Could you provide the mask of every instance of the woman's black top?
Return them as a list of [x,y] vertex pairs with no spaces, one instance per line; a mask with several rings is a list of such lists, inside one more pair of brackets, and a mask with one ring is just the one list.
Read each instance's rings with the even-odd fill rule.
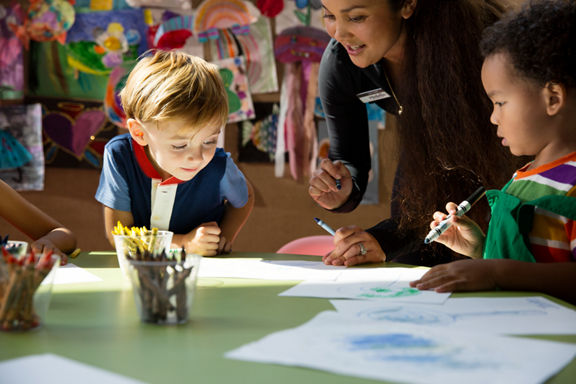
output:
[[[365,103],[361,100],[363,93],[373,91],[378,99],[373,102],[390,114],[398,114],[399,106],[392,94],[382,63],[377,63],[366,68],[358,68],[350,59],[347,52],[341,44],[332,39],[325,50],[320,64],[319,75],[319,95],[321,99],[330,139],[329,159],[342,161],[351,173],[354,184],[350,198],[342,205],[332,211],[339,212],[349,212],[356,208],[365,193],[371,162],[369,144],[368,116]],[[394,261],[420,265],[432,265],[453,260],[454,255],[447,247],[438,247],[434,244],[424,246],[420,231],[397,231],[397,218],[402,214],[395,203],[396,187],[402,174],[402,156],[400,156],[392,193],[391,218],[386,220],[367,230],[377,239],[382,249],[386,252],[388,261]]]

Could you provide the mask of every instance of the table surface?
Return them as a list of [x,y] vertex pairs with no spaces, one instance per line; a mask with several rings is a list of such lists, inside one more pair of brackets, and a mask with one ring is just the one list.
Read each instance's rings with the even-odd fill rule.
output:
[[[199,383],[249,383],[253,384],[312,383],[323,384],[376,383],[377,381],[339,375],[319,370],[225,359],[225,353],[274,332],[301,325],[311,319],[319,312],[333,308],[327,299],[314,298],[278,297],[280,293],[298,282],[221,278],[200,278],[190,320],[187,325],[163,326],[140,323],[129,283],[120,274],[115,254],[110,252],[92,252],[80,255],[73,263],[100,277],[104,281],[75,284],[55,285],[45,325],[39,329],[25,333],[0,333],[0,361],[33,354],[52,353],[66,357],[149,383],[175,383],[199,379]],[[273,259],[319,260],[315,257],[261,253],[235,253],[228,257],[249,257]],[[576,358],[557,375],[549,383],[576,383]],[[485,292],[470,294],[454,294],[455,297],[495,297],[533,295],[533,293],[509,292]],[[543,339],[576,343],[576,335],[560,336],[533,336]]]

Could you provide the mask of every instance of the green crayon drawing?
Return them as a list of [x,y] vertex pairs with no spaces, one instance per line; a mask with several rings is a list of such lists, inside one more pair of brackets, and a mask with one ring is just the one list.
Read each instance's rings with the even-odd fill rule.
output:
[[242,106],[241,101],[236,92],[231,88],[234,84],[234,73],[230,69],[226,68],[220,68],[219,71],[225,86],[227,95],[228,95],[229,112],[233,113],[239,110]]
[[409,287],[398,289],[392,289],[375,287],[368,290],[371,292],[363,293],[358,295],[359,298],[394,298],[412,296],[421,294],[419,290],[414,288],[407,288]]

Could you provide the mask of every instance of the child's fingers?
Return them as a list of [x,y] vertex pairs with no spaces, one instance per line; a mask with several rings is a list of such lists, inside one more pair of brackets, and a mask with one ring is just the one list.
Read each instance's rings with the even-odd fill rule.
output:
[[456,213],[458,208],[458,205],[452,202],[450,202],[446,204],[446,211],[450,214],[452,215]]
[[216,222],[211,222],[207,223],[204,223],[199,226],[197,232],[203,235],[220,235],[221,230]]

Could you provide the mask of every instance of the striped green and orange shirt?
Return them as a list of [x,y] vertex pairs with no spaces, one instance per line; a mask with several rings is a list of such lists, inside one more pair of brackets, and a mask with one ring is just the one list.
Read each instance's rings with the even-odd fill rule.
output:
[[[562,195],[576,197],[576,151],[555,161],[527,171],[528,164],[514,174],[512,184],[511,182],[505,192],[524,201],[530,201],[548,195]],[[530,248],[537,262],[557,262],[576,261],[576,222],[567,218],[536,207],[532,229],[529,235]]]

